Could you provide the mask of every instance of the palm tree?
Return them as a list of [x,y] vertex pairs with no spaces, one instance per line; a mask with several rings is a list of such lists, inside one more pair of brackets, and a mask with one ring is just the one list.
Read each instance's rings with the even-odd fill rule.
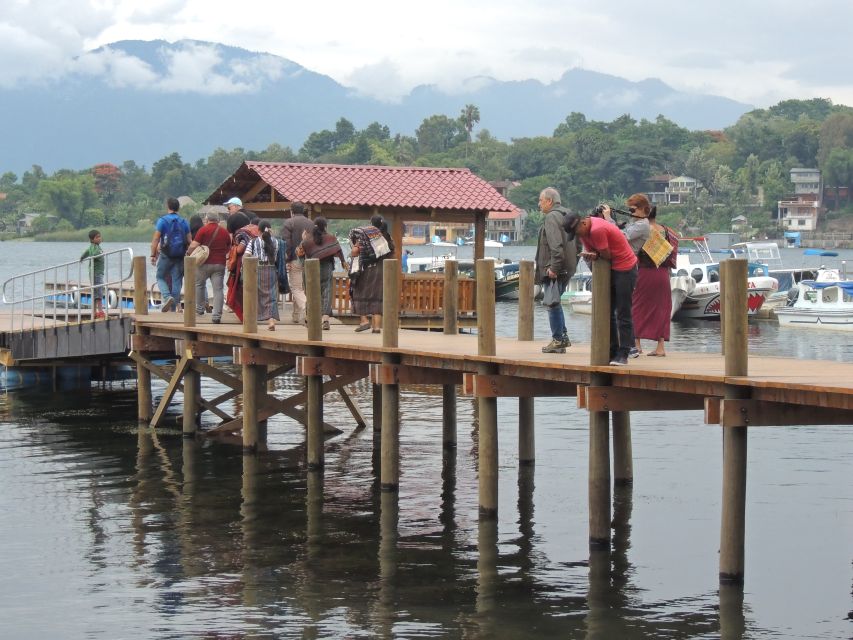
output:
[[466,146],[466,160],[468,156],[468,145],[470,144],[472,131],[475,124],[479,123],[480,119],[480,113],[478,107],[472,104],[468,104],[462,109],[460,119],[462,124],[467,133]]

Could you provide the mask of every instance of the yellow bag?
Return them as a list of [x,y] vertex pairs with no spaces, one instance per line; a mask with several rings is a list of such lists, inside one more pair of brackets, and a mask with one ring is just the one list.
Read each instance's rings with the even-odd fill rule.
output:
[[663,262],[669,257],[673,250],[673,246],[669,243],[663,234],[655,231],[653,231],[643,246],[642,249],[655,265],[656,267],[660,267]]

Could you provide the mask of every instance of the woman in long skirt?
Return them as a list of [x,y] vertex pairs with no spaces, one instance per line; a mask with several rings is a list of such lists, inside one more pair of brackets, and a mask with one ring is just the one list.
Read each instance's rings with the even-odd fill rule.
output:
[[[632,312],[636,348],[642,354],[641,339],[648,339],[657,341],[656,349],[646,355],[661,357],[665,356],[665,342],[669,341],[672,307],[670,278],[671,274],[670,259],[665,259],[659,267],[642,249],[638,254],[639,266],[637,280],[632,299]],[[666,240],[666,228],[656,222],[656,208],[651,208],[648,215],[650,226],[650,234],[659,234]],[[676,247],[673,253],[677,253]]]
[[276,320],[280,319],[278,309],[278,282],[276,266],[276,259],[278,246],[271,234],[271,224],[266,220],[262,220],[258,225],[260,234],[249,243],[245,252],[245,256],[254,256],[258,258],[258,322],[268,321],[268,330],[275,331]]
[[337,238],[327,232],[327,220],[323,217],[316,217],[314,221],[314,228],[309,232],[305,232],[301,243],[295,250],[300,259],[318,259],[320,263],[320,272],[322,327],[325,331],[330,329],[330,318],[332,311],[332,292],[334,265],[335,257],[339,259],[343,269],[347,269],[346,260]]
[[351,256],[359,267],[352,267],[350,275],[352,311],[360,316],[360,324],[354,331],[361,332],[372,328],[373,333],[379,333],[381,328],[383,305],[383,261],[394,253],[394,245],[389,233],[387,224],[381,216],[377,215],[371,218],[371,225],[351,230],[350,239],[353,246]]

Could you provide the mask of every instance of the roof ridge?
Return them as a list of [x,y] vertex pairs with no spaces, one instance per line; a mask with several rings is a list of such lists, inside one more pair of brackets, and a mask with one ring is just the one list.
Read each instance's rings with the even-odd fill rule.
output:
[[470,169],[466,167],[432,167],[385,165],[368,165],[324,163],[282,162],[278,162],[255,160],[245,160],[246,165],[260,165],[283,166],[301,167],[347,169],[394,171],[424,171],[440,173],[441,172],[456,172],[471,173]]

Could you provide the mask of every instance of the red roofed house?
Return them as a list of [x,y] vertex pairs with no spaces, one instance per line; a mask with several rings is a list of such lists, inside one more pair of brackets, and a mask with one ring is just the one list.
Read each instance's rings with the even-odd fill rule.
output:
[[486,231],[487,239],[503,242],[520,242],[523,238],[523,225],[526,215],[525,211],[516,207],[513,211],[506,212],[502,211],[498,211],[490,212],[487,219],[487,224]]
[[295,163],[277,163],[246,161],[205,200],[205,204],[221,204],[233,196],[241,198],[245,208],[267,218],[280,218],[289,215],[290,202],[300,201],[307,205],[312,216],[321,215],[329,219],[369,220],[373,214],[380,214],[388,221],[398,256],[402,246],[403,222],[454,223],[473,225],[475,232],[475,259],[483,257],[486,234],[486,219],[490,212],[512,212],[517,208],[487,182],[464,168],[398,167],[363,165],[338,165]]

